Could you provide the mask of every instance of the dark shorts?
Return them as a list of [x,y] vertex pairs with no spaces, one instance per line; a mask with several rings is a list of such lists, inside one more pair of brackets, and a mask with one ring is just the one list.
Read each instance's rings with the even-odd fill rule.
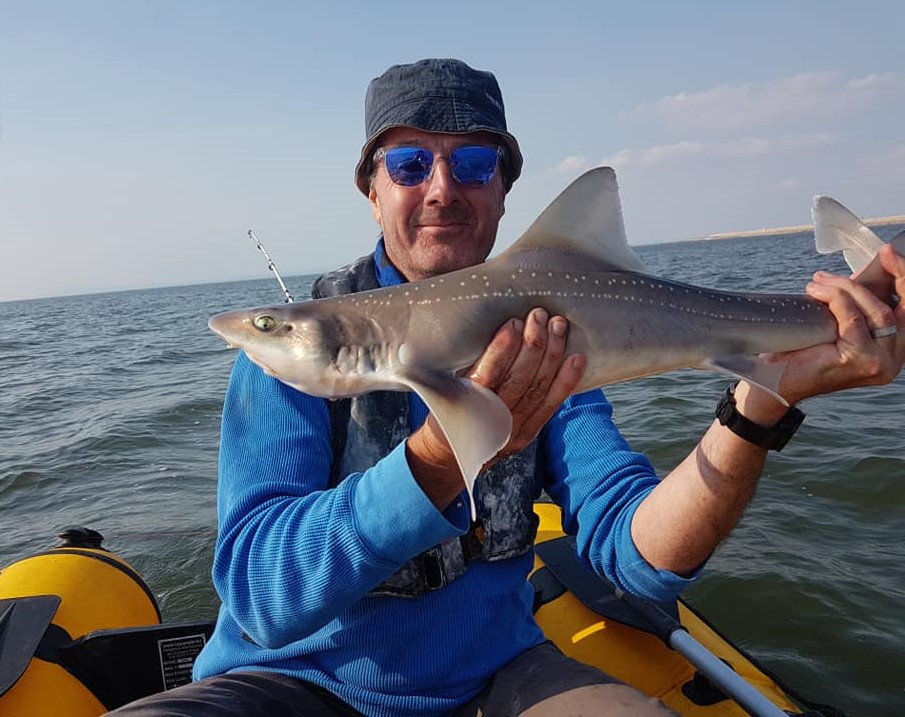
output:
[[[217,676],[145,698],[110,713],[119,717],[277,717],[361,717],[359,713],[322,688],[278,673],[258,672],[242,672]],[[622,685],[618,681],[597,669],[564,656],[554,644],[548,642],[525,652],[499,671],[480,694],[454,713],[454,717],[516,717],[531,708],[555,696],[594,685]],[[607,712],[604,701],[593,714],[604,716]],[[639,701],[651,705],[655,704],[638,693]]]
[[615,683],[615,679],[598,669],[565,656],[551,641],[525,652],[497,672],[487,687],[477,697],[456,713],[456,717],[472,717],[479,715],[507,717],[519,715],[525,710],[555,695],[589,685]]
[[119,717],[362,717],[359,713],[322,688],[279,673],[257,671],[231,673],[212,677],[167,691],[151,695],[108,713]]

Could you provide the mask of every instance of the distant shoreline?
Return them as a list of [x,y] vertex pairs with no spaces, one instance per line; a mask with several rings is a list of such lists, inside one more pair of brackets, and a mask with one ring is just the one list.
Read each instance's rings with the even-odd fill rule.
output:
[[[814,230],[813,224],[774,228],[764,228],[757,230],[750,230],[731,232],[722,232],[714,233],[695,239],[704,241],[750,237],[764,235],[800,233]],[[864,224],[868,226],[880,226],[892,224],[905,223],[905,215],[899,215],[874,218],[863,219]]]

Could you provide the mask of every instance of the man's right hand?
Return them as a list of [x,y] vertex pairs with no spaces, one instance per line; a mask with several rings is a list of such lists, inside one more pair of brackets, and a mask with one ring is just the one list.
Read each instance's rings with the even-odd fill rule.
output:
[[522,450],[537,436],[541,429],[580,382],[586,365],[586,358],[579,353],[564,358],[568,328],[568,321],[562,316],[550,317],[545,309],[534,308],[524,322],[520,321],[509,330],[509,323],[501,329],[468,374],[471,379],[495,392],[511,410],[513,423],[510,439],[494,460]]

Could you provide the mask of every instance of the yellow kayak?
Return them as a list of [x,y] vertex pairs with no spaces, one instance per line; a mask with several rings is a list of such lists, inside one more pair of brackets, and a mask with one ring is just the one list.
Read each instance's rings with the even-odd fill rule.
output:
[[[62,545],[15,562],[0,571],[0,715],[94,717],[139,697],[190,682],[193,662],[213,630],[213,621],[163,623],[152,591],[128,563],[102,547],[99,533],[80,527],[64,533]],[[712,715],[840,715],[836,710],[821,712],[806,707],[681,601],[670,605],[653,605],[619,593],[582,567],[561,528],[558,507],[539,503],[534,507],[540,519],[535,570],[531,577],[536,593],[536,616],[546,633],[567,655],[597,666],[690,717]]]

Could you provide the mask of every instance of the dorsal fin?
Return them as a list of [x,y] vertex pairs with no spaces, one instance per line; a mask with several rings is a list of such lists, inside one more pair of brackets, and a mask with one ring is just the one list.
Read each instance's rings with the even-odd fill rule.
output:
[[628,245],[623,221],[618,187],[614,170],[609,167],[598,167],[583,174],[562,191],[505,254],[531,249],[558,249],[586,259],[591,265],[604,265],[610,268],[642,272],[646,271],[640,259]]

